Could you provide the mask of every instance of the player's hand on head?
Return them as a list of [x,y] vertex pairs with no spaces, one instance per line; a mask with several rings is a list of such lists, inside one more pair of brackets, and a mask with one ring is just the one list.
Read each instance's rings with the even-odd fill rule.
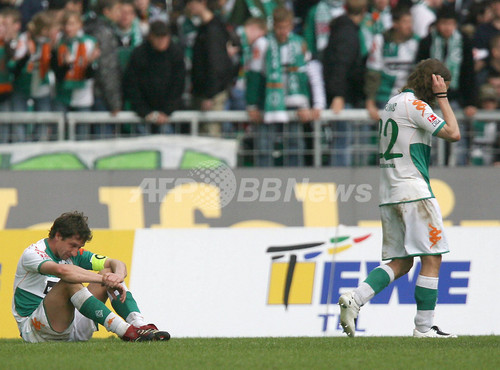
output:
[[445,93],[447,92],[447,88],[446,83],[442,76],[434,74],[432,74],[432,89],[433,93]]

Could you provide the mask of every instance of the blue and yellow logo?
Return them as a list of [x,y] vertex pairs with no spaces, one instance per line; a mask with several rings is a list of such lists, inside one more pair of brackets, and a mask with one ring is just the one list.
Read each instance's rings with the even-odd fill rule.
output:
[[[291,304],[313,304],[313,299],[314,281],[316,273],[317,262],[316,258],[321,255],[332,255],[340,253],[369,238],[372,234],[368,234],[359,237],[343,236],[331,238],[328,242],[316,242],[293,245],[277,246],[272,246],[268,248],[266,252],[270,254],[272,259],[269,288],[268,305],[284,305],[286,309]],[[304,261],[298,262],[299,257]]]

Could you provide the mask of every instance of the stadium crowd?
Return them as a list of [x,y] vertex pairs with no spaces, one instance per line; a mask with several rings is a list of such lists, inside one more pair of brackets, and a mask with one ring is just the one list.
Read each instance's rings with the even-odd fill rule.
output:
[[[443,61],[452,73],[449,95],[452,106],[468,118],[460,123],[466,138],[459,143],[457,164],[492,164],[500,162],[498,123],[474,119],[477,110],[497,110],[500,98],[500,0],[311,0],[307,1],[259,0],[0,0],[0,112],[39,111],[69,112],[107,111],[114,115],[121,111],[135,111],[147,124],[123,127],[118,134],[114,125],[77,125],[77,139],[102,138],[124,134],[137,135],[174,132],[169,116],[176,110],[247,110],[250,122],[244,128],[252,139],[248,145],[258,151],[251,164],[259,166],[300,166],[309,164],[311,122],[319,118],[321,110],[331,108],[335,113],[354,108],[366,109],[374,123],[359,125],[366,144],[376,139],[379,110],[404,84],[409,74],[418,61],[432,57]],[[350,151],[353,129],[350,121],[337,121],[325,131],[331,154],[324,164],[342,166],[353,165]],[[51,125],[1,124],[0,143],[51,140]],[[216,137],[234,136],[235,125],[227,122],[212,122],[201,125],[201,133]],[[289,110],[297,111],[297,122],[288,122]],[[282,157],[276,158],[277,147]]]

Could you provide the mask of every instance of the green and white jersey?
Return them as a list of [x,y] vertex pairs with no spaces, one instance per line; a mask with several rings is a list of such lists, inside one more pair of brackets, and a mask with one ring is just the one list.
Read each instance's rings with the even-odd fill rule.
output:
[[391,97],[397,94],[403,87],[414,65],[419,43],[419,39],[415,36],[401,43],[397,43],[389,39],[389,34],[377,34],[373,36],[373,41],[367,64],[367,68],[381,73],[381,82],[376,94],[376,102],[386,102]]
[[431,140],[446,123],[443,119],[436,115],[428,104],[416,98],[412,90],[406,90],[390,99],[381,113],[379,123],[379,153],[381,173],[379,194],[380,198],[380,205],[408,202],[435,197],[430,186],[428,170],[430,158]]
[[70,264],[79,266],[87,270],[101,271],[104,267],[104,263],[107,258],[82,249],[80,249],[78,255],[65,260],[61,260],[56,257],[49,248],[47,239],[42,239],[25,249],[18,263],[14,283],[14,295],[12,303],[12,311],[17,323],[22,322],[25,317],[30,316],[53,286],[60,280],[57,276],[45,275],[40,272],[40,268],[46,261],[52,261],[61,264]]

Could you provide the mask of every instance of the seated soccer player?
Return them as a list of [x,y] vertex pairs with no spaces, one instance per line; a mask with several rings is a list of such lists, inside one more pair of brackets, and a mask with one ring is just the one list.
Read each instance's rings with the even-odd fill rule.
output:
[[[92,240],[92,234],[87,223],[87,217],[78,212],[63,214],[55,220],[49,232],[49,237],[32,244],[23,252],[17,267],[14,285],[13,312],[22,338],[28,342],[65,341],[86,341],[91,338],[99,323],[125,341],[160,341],[167,340],[171,337],[168,332],[158,330],[156,326],[145,321],[131,293],[123,283],[127,273],[126,265],[121,261],[93,253],[83,249],[86,242]],[[105,303],[109,296],[116,314],[107,308]],[[86,288],[82,283],[90,283]]]

